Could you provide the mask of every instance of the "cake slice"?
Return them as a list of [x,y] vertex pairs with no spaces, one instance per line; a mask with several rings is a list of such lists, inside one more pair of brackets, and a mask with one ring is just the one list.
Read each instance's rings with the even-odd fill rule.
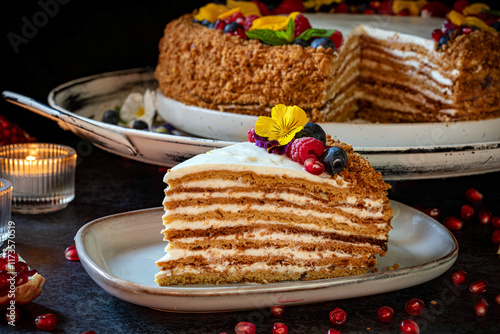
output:
[[[156,276],[156,282],[162,286],[177,284],[215,284],[239,282],[265,283],[292,280],[309,280],[362,274],[376,270],[376,254],[383,256],[386,252],[392,214],[387,195],[389,187],[362,156],[353,151],[352,147],[341,142],[328,140],[325,145],[317,138],[303,137],[294,139],[290,147],[292,157],[271,153],[251,142],[240,143],[198,155],[170,169],[164,179],[168,186],[165,192],[163,224],[165,228],[162,232],[168,244],[165,256],[156,262],[160,272]],[[312,174],[309,162],[304,163],[296,162],[297,152],[313,151],[297,147],[299,142],[317,145],[325,149],[311,159],[319,165],[324,164],[330,173]],[[344,157],[329,164],[328,151]]]

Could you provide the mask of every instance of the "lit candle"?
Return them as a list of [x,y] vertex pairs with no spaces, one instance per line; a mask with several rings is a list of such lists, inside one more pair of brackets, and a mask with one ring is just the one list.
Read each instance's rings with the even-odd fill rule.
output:
[[63,145],[40,143],[30,143],[28,144],[17,144],[0,147],[0,176],[10,181],[13,185],[12,208],[13,212],[32,214],[51,212],[65,208],[74,198],[74,182],[77,153],[71,148]]

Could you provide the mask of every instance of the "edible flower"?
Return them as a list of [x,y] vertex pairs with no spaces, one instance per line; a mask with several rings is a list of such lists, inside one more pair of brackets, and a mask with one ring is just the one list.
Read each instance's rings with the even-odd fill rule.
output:
[[466,16],[473,15],[475,15],[483,12],[484,11],[490,10],[490,7],[487,5],[483,3],[475,3],[468,6],[463,9],[462,14]]
[[216,21],[218,16],[229,10],[230,9],[226,6],[221,4],[210,3],[200,8],[198,12],[194,17],[196,20],[200,21],[207,20],[210,22],[214,22]]
[[294,12],[286,16],[276,15],[264,16],[254,20],[250,29],[250,31],[260,29],[272,30],[274,31],[285,30],[290,20],[294,21],[296,16],[300,14],[300,12]]
[[251,15],[256,15],[260,17],[262,15],[258,6],[255,2],[248,1],[244,1],[228,0],[226,4],[229,8],[233,9],[235,8],[239,8],[239,10],[245,17]]
[[320,11],[321,7],[324,6],[329,6],[333,3],[340,3],[344,0],[310,0],[308,1],[304,1],[303,4],[306,9],[312,9],[317,12]]
[[417,16],[419,15],[421,10],[425,5],[428,2],[425,0],[410,1],[408,0],[395,0],[392,6],[393,12],[397,14],[406,9],[411,16]]
[[304,128],[304,126],[307,122],[306,112],[297,106],[286,106],[282,104],[279,104],[272,108],[271,117],[261,116],[257,119],[255,126],[255,133],[260,137],[264,137],[268,139],[268,141],[276,141],[279,146],[287,145],[294,138],[295,134]]

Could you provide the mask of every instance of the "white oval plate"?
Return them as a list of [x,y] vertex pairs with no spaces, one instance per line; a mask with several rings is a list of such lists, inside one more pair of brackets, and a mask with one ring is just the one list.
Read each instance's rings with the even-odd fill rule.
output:
[[[464,122],[452,124],[376,124],[322,123],[323,127],[334,137],[353,145],[356,151],[365,157],[375,169],[383,174],[385,180],[427,179],[479,174],[500,171],[500,118],[471,124]],[[75,80],[57,87],[51,91],[48,99],[50,107],[20,94],[5,91],[1,94],[7,100],[58,122],[60,127],[71,131],[101,148],[112,153],[147,163],[171,167],[195,155],[232,144],[236,141],[200,138],[184,134],[170,135],[124,128],[99,121],[105,111],[123,103],[128,93],[156,87],[157,83],[151,70],[143,69],[134,69],[95,75]],[[210,131],[216,131],[221,138],[231,130],[238,129],[234,135],[244,135],[255,120],[252,116],[237,115],[186,106],[176,101],[162,101],[162,111],[172,113],[166,121],[178,124],[182,130],[182,122],[199,129],[191,131],[201,136],[203,132],[200,125]]]
[[[348,277],[308,281],[299,281],[264,284],[241,283],[216,285],[195,285],[160,287],[154,282],[154,275],[158,270],[154,262],[164,255],[165,243],[160,232],[163,227],[161,217],[164,211],[162,207],[124,213],[97,219],[83,226],[76,235],[76,246],[82,265],[94,281],[106,291],[116,297],[134,304],[167,311],[182,312],[213,312],[263,308],[279,305],[296,305],[359,297],[393,291],[417,285],[433,279],[445,272],[455,261],[458,255],[458,245],[452,234],[439,223],[422,212],[392,200],[391,205],[394,210],[393,228],[389,234],[389,242],[387,255],[379,259],[378,273]],[[387,270],[396,263],[400,266],[397,270]]]

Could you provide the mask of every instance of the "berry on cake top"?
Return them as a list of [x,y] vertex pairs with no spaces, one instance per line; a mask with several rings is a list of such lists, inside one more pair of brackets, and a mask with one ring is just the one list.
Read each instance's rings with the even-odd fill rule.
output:
[[282,104],[278,104],[272,108],[271,117],[261,116],[258,118],[254,128],[250,129],[247,134],[248,141],[256,143],[257,146],[264,148],[270,153],[280,154],[281,155],[285,154],[291,159],[296,162],[304,165],[304,169],[311,174],[318,175],[325,173],[332,175],[339,173],[343,170],[347,163],[347,155],[344,150],[338,147],[327,145],[327,136],[321,126],[315,123],[307,122],[306,112],[297,106],[286,106]]

